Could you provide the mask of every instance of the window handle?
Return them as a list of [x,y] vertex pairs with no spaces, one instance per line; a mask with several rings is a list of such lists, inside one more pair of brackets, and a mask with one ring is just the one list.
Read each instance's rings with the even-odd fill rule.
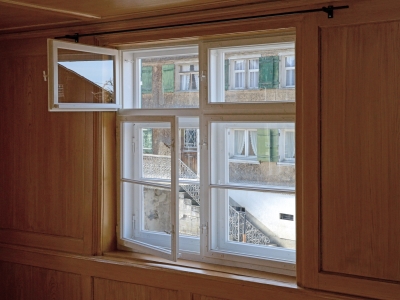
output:
[[201,73],[201,81],[203,81],[206,77],[206,73],[207,72],[203,71]]

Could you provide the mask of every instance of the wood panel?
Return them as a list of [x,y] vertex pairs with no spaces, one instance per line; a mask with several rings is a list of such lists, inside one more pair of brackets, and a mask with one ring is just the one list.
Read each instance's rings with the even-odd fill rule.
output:
[[321,192],[322,250],[321,262],[323,271],[395,281],[400,281],[400,265],[399,261],[400,245],[400,186],[398,182],[400,175],[400,105],[400,87],[398,83],[400,76],[400,39],[400,22],[374,24],[321,29],[322,54],[321,145]]
[[159,288],[147,286],[132,284],[110,280],[103,279],[99,278],[94,278],[94,299],[99,300],[113,299],[116,300],[142,299],[155,300],[171,300],[178,299],[178,295],[177,291],[173,290]]
[[1,278],[0,283],[0,294],[2,299],[50,299],[58,300],[81,299],[81,276],[76,274],[61,272],[55,270],[51,270],[24,265],[9,263],[0,261]]
[[193,294],[192,296],[192,300],[225,300],[221,298],[210,297],[197,294]]
[[[9,49],[8,53],[13,54],[12,49],[19,51],[18,55],[7,56],[2,63],[3,71],[0,75],[0,89],[2,93],[0,117],[0,153],[2,158],[0,162],[0,183],[2,194],[0,209],[4,213],[0,219],[0,228],[22,232],[37,233],[83,240],[85,237],[91,247],[92,212],[91,207],[94,194],[93,143],[94,129],[93,113],[48,113],[47,108],[47,83],[43,77],[43,71],[47,71],[47,59],[45,49],[41,44],[46,40],[38,40],[32,43],[33,55],[25,55],[31,49],[25,49],[25,54],[19,50],[21,44],[16,41],[8,44],[2,50]],[[14,243],[12,236],[8,234],[7,242]],[[84,250],[90,254],[90,249]]]

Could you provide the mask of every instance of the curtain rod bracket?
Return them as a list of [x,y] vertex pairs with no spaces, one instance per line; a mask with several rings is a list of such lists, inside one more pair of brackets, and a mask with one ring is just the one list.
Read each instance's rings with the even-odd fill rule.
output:
[[333,6],[329,6],[327,7],[323,7],[322,10],[323,12],[327,13],[328,17],[329,18],[333,18],[333,14],[334,8]]
[[79,43],[79,33],[75,33],[74,35],[66,35],[62,37],[56,37],[56,39],[60,39],[63,38],[68,39],[72,39],[76,42],[74,43]]

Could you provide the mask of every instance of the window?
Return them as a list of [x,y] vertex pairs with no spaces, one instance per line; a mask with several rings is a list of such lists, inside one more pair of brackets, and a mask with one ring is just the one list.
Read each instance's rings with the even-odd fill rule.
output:
[[230,150],[228,154],[231,160],[236,159],[240,160],[247,159],[247,160],[251,159],[256,160],[257,158],[257,130],[239,129],[228,129],[227,133],[230,138],[228,142]]
[[179,66],[179,74],[180,90],[183,91],[195,91],[199,89],[199,79],[198,68],[198,64],[184,64]]
[[[282,215],[291,215],[295,220],[294,107],[289,114],[284,105],[289,99],[279,92],[279,63],[278,54],[294,47],[294,43],[259,43],[250,39],[229,41],[226,46],[219,41],[217,49],[212,42],[205,41],[202,46],[206,60],[197,62],[197,47],[172,47],[167,49],[125,50],[122,56],[132,58],[137,64],[124,63],[124,73],[133,74],[124,80],[135,81],[135,74],[141,74],[141,84],[133,83],[134,87],[143,89],[139,94],[124,86],[124,98],[133,97],[132,108],[120,117],[121,139],[121,225],[119,237],[120,247],[161,256],[170,259],[181,258],[272,271],[284,274],[294,274],[295,250],[295,222],[288,222]],[[226,105],[207,108],[210,103],[201,102],[198,94],[206,80],[209,91],[203,95],[220,96],[222,101],[240,103],[242,108],[231,112]],[[253,95],[235,94],[244,90],[253,91]],[[210,74],[204,81],[200,81],[199,74]],[[195,103],[191,94],[182,92],[193,91],[197,96]],[[227,90],[225,75],[229,77]]]
[[295,58],[294,54],[290,54],[292,55],[283,55],[281,58],[281,74],[282,72],[281,81],[281,87],[286,88],[291,88],[295,87]]
[[233,84],[232,82],[233,89],[254,89],[258,88],[259,76],[259,61],[258,57],[253,59],[248,59],[234,60],[232,61],[233,65],[233,75],[232,73]]
[[119,90],[115,88],[119,85],[119,58],[118,51],[113,49],[108,49],[84,45],[53,40],[48,40],[49,89],[49,111],[115,111],[120,107],[119,100]]

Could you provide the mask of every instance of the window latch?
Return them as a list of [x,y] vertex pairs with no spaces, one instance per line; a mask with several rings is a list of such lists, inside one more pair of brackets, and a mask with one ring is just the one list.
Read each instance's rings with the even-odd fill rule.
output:
[[206,73],[207,72],[203,71],[201,73],[201,80],[202,82],[205,78],[206,80]]

